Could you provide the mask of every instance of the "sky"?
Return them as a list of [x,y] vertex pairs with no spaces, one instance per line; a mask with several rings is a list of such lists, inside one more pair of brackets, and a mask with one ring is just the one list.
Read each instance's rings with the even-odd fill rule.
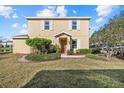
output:
[[124,6],[115,5],[117,6],[109,5],[102,6],[98,5],[63,5],[53,6],[47,5],[49,6],[37,5],[21,5],[3,6],[4,5],[0,6],[0,37],[7,38],[7,39],[11,38],[16,35],[20,35],[27,34],[28,29],[27,22],[26,18],[24,17],[31,17],[38,16],[45,17],[49,16],[55,17],[59,16],[60,17],[81,17],[86,16],[91,17],[90,24],[90,29],[89,33],[90,37],[92,35],[94,31],[98,31],[98,29],[108,22],[110,18],[111,18],[115,15],[119,14],[120,12],[124,10]]

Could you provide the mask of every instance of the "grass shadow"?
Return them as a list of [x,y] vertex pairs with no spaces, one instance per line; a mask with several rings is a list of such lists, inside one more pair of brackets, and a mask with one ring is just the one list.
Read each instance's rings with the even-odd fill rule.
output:
[[0,60],[7,59],[10,57],[0,57]]
[[118,69],[113,70],[107,69],[109,70],[55,70],[49,71],[51,70],[42,71],[38,72],[27,84],[22,87],[24,88],[123,88],[124,86],[124,70],[116,70]]

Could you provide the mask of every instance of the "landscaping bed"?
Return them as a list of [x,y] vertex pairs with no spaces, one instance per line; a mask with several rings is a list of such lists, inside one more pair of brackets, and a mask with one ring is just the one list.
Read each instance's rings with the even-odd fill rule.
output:
[[61,54],[59,53],[52,53],[48,54],[30,54],[25,57],[27,60],[34,61],[47,61],[56,60],[61,58]]

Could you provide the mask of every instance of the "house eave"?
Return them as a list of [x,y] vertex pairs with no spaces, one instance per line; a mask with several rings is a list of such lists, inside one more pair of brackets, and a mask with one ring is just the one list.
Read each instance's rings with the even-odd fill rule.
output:
[[69,20],[71,19],[74,20],[72,19],[79,20],[77,19],[82,20],[90,20],[92,18],[90,17],[26,17],[27,20],[43,20],[41,19],[46,20],[62,20],[64,19]]
[[30,37],[27,35],[17,35],[12,38],[14,39],[28,39]]
[[58,33],[53,37],[58,37],[64,34],[65,35],[70,36],[68,37],[72,37],[72,35],[65,32],[60,32],[62,33]]

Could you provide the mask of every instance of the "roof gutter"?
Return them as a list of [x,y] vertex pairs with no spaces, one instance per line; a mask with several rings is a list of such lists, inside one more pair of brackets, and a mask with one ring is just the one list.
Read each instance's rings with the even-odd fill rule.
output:
[[91,19],[91,17],[26,17],[27,20],[43,20],[41,19],[46,20],[54,20],[52,19],[56,20],[60,20],[67,19],[65,20],[74,19],[87,20],[89,20]]

